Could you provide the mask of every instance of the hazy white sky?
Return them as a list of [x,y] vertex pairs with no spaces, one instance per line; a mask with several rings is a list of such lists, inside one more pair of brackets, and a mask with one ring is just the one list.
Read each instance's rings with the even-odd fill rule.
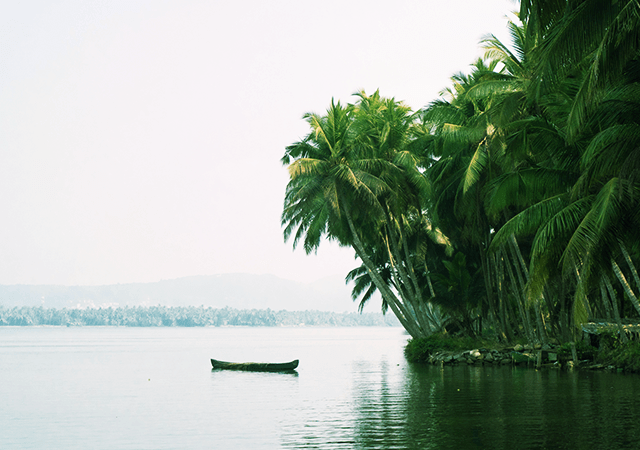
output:
[[314,257],[283,242],[280,217],[288,172],[278,163],[285,147],[307,134],[304,112],[325,112],[332,97],[347,103],[359,88],[401,100],[417,110],[436,98],[453,73],[465,70],[482,52],[477,42],[489,32],[507,40],[506,16],[518,7],[512,0],[277,1],[105,0],[1,1],[0,7],[0,284],[102,284],[156,281],[184,276],[239,272],[275,275],[306,282],[334,274],[345,275],[355,264],[352,251],[325,244]]

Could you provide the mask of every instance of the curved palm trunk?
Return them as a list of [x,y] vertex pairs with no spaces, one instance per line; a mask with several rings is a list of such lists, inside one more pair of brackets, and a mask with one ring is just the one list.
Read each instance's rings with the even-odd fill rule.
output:
[[631,287],[627,281],[626,278],[617,264],[614,260],[611,261],[614,273],[622,285],[625,292],[638,313],[640,315],[640,303],[637,298]]
[[406,274],[400,269],[400,264],[396,264],[396,260],[399,260],[399,257],[394,256],[394,252],[392,252],[389,236],[387,235],[385,239],[385,245],[387,249],[388,257],[391,268],[391,274],[395,284],[396,290],[400,296],[404,304],[411,308],[412,316],[416,318],[418,317],[418,313],[415,308],[413,295],[408,288],[410,287],[406,278]]
[[426,337],[427,335],[419,326],[401,301],[395,295],[384,281],[376,270],[375,266],[367,255],[353,223],[351,216],[347,207],[344,212],[352,235],[354,249],[367,269],[372,280],[376,287],[381,293],[383,297],[398,319],[406,330],[413,338]]
[[603,279],[610,296],[616,320],[620,333],[621,339],[623,343],[628,343],[628,338],[622,324],[618,307],[617,302],[614,291],[608,276],[604,273]]
[[[497,275],[498,271],[495,263],[489,255],[487,251],[481,248],[481,259],[485,288],[487,295],[487,302],[491,316],[498,335],[502,338],[506,338],[504,328],[504,322],[499,319],[497,312],[496,304],[493,287],[494,287],[492,273],[493,272]],[[501,292],[499,292],[500,287],[496,284],[496,289],[498,292],[499,302],[500,300]]]
[[[546,330],[546,326],[540,303],[540,299],[537,296],[535,300],[536,320],[538,330],[538,334],[542,343],[544,344],[548,343],[548,340]],[[529,273],[527,267],[518,245],[515,235],[512,234],[510,238],[510,242],[512,250],[514,253],[519,264],[519,266],[527,282],[529,281]]]
[[[427,280],[427,284],[429,289],[430,296],[431,298],[436,297],[436,295],[432,282],[429,270],[427,263],[426,256],[427,252],[425,248],[424,254],[421,254],[419,259],[416,261],[418,262],[422,261],[423,266],[424,264],[425,275]],[[422,212],[419,208],[418,210],[418,214],[422,217]]]
[[406,239],[402,239],[402,248],[404,252],[404,259],[407,265],[408,275],[413,284],[413,288],[416,295],[417,305],[424,320],[431,328],[433,330],[437,328],[437,324],[435,319],[429,312],[426,307],[426,302],[423,297],[422,291],[419,284],[412,262],[411,253],[410,253]]
[[[611,302],[607,293],[607,288],[605,287],[605,283],[602,278],[600,281],[600,288],[602,300],[605,305],[608,312],[612,308],[611,304],[616,300],[611,298]],[[613,305],[613,310],[607,320],[613,319],[617,325],[619,332],[621,336],[624,334],[624,330],[619,312],[617,308],[617,305]]]
[[[425,332],[429,332],[437,328],[437,324],[434,318],[430,316],[425,307],[421,289],[420,288],[411,264],[411,256],[406,244],[406,240],[393,231],[392,227],[387,224],[387,246],[389,257],[399,294],[405,303],[410,306],[421,327]],[[400,240],[404,251],[404,258],[401,257],[399,242]],[[407,265],[407,271],[401,261],[404,261]]]
[[509,262],[505,255],[505,262],[504,264],[512,284],[517,305],[520,312],[521,319],[527,339],[531,342],[534,342],[534,335],[529,314],[522,296],[523,292],[522,287],[519,287],[512,269],[510,261]]
[[498,299],[498,308],[500,312],[499,316],[495,319],[499,319],[501,324],[502,329],[499,335],[502,341],[506,343],[513,340],[513,332],[508,324],[510,319],[507,315],[507,309],[505,303],[503,287],[504,286],[502,260],[495,253],[493,256],[494,262],[496,282],[496,287]]
[[586,322],[588,318],[593,316],[587,295],[585,291],[585,282],[584,282],[578,266],[574,266],[577,282],[575,298],[573,306],[573,316],[575,325]]
[[436,297],[436,293],[435,293],[431,279],[430,274],[426,260],[424,262],[424,267],[426,275],[427,281],[428,286],[431,297]]
[[627,264],[628,265],[636,284],[636,288],[640,289],[640,278],[637,271],[635,266],[623,243],[620,241],[619,243],[622,253]]
[[602,302],[605,312],[605,317],[606,317],[608,321],[612,321],[613,318],[614,320],[614,316],[611,304],[606,293],[605,287],[603,282],[604,281],[600,280],[600,287]]
[[541,336],[542,336],[541,325],[536,309],[536,315],[537,327],[534,327],[530,316],[530,308],[524,295],[526,283],[519,265],[518,263],[518,259],[512,246],[511,250],[512,252],[513,264],[515,273],[520,284],[514,288],[520,289],[524,311],[525,311],[526,319],[528,323],[532,340],[531,342],[538,342],[542,341]]
[[403,304],[411,309],[409,316],[414,318],[420,323],[418,312],[415,307],[412,294],[408,292],[403,281],[399,277],[399,271],[395,261],[395,259],[391,250],[388,237],[385,240],[385,244],[387,249],[389,261],[391,268],[391,274],[397,291]]

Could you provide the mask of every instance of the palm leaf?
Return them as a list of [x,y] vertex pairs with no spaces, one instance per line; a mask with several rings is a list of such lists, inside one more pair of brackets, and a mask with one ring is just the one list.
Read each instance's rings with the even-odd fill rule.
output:
[[482,174],[489,164],[489,155],[486,140],[484,140],[478,144],[475,152],[465,171],[463,187],[463,193],[466,193],[474,184],[478,182]]
[[565,171],[536,167],[508,172],[489,182],[488,190],[485,197],[485,207],[490,214],[496,216],[501,212],[511,207],[515,207],[520,210],[548,198],[567,192],[575,176]]
[[568,241],[575,231],[586,214],[593,201],[593,197],[584,197],[566,206],[549,219],[546,223],[542,225],[536,234],[532,246],[531,260],[533,266],[536,260],[549,251],[553,252],[560,248],[564,248],[563,243]]
[[[611,232],[623,213],[622,205],[619,195],[620,179],[614,178],[604,185],[595,198],[591,207],[578,226],[569,241],[561,259],[566,272],[570,271],[587,255],[593,252],[595,248],[602,248],[606,241],[613,236]],[[607,257],[604,261],[611,259]]]
[[604,177],[617,176],[625,165],[625,162],[633,152],[637,152],[640,147],[640,125],[635,123],[630,124],[622,124],[610,126],[595,136],[592,140],[582,156],[582,161],[583,167],[590,169],[591,176],[597,179]]
[[553,217],[562,211],[566,206],[566,194],[560,194],[544,200],[529,207],[518,214],[505,223],[496,233],[493,238],[489,249],[494,252],[501,246],[506,245],[512,235],[519,236],[530,236],[535,235],[539,228],[545,224]]

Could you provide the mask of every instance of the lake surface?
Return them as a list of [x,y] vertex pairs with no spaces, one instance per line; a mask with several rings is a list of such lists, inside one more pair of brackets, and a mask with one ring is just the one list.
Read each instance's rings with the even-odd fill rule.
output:
[[[407,364],[402,353],[407,337],[400,328],[204,328],[0,327],[0,449],[407,449],[640,449],[640,376],[485,366],[436,367]],[[250,373],[211,370],[209,358],[244,361],[301,361],[296,374]]]

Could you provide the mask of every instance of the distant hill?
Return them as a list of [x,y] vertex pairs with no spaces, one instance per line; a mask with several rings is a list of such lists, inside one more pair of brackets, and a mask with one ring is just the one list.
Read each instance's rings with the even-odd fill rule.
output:
[[[282,279],[272,275],[232,274],[221,274],[210,276],[192,276],[150,283],[139,283],[96,286],[22,285],[0,285],[0,305],[7,307],[22,306],[43,306],[49,308],[63,308],[145,306],[161,305],[166,306],[201,306],[219,308],[230,307],[238,309],[264,309],[298,311],[311,310],[342,312],[357,312],[357,302],[353,302],[350,297],[351,287],[346,285],[340,276],[326,278],[312,283],[303,283]],[[379,312],[380,300],[372,300],[367,312]]]

